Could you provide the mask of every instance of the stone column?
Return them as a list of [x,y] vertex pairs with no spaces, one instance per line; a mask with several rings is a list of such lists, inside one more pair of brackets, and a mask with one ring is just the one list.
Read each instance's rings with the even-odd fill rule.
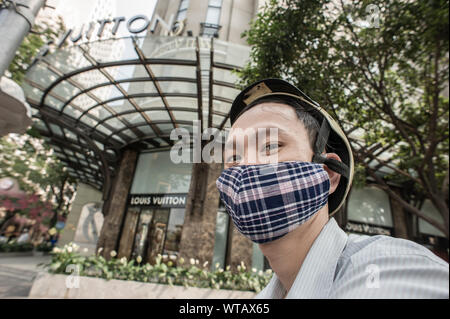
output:
[[235,271],[238,265],[240,265],[243,261],[248,271],[252,265],[253,245],[252,241],[241,234],[239,232],[232,221],[230,222],[231,232],[231,242],[229,242],[228,258],[227,259],[226,264],[231,266],[231,270]]
[[[393,222],[394,230],[394,236],[398,238],[409,239],[407,228],[406,215],[404,210],[400,203],[394,199],[390,197],[391,210]],[[396,193],[400,195],[399,191],[394,190]]]
[[125,211],[128,195],[130,189],[134,174],[138,152],[132,149],[126,149],[123,153],[117,174],[115,177],[108,199],[109,203],[105,204],[106,211],[104,211],[105,218],[99,239],[97,245],[97,251],[101,246],[103,249],[102,254],[106,259],[110,258],[110,253],[113,249],[117,252],[119,244],[119,237],[124,219]]
[[215,183],[222,170],[222,164],[218,163],[207,164],[205,163],[195,163],[193,167],[193,175],[192,173],[190,188],[187,200],[185,219],[182,232],[180,246],[180,256],[188,261],[190,258],[199,259],[201,265],[207,260],[211,266],[214,251],[215,231],[217,214],[219,202],[219,195]]
[[139,218],[139,209],[128,209],[126,213],[125,220],[123,227],[118,253],[118,258],[127,257],[125,258],[130,259],[133,246],[136,229]]

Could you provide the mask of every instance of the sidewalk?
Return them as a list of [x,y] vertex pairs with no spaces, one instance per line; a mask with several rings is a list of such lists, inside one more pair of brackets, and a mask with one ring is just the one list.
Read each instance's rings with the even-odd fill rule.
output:
[[49,263],[51,256],[24,256],[22,257],[4,257],[0,258],[0,298],[27,298],[33,282],[38,272],[46,271],[42,268],[36,265],[40,263]]

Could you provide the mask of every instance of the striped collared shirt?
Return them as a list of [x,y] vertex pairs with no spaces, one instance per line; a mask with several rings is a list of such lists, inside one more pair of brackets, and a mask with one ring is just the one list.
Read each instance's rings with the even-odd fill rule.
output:
[[[337,224],[332,217],[322,230],[311,247],[301,267],[291,288],[285,298],[389,298],[449,298],[449,265],[426,248],[412,241],[379,235],[375,236],[369,236],[347,235]],[[255,298],[272,299],[279,299],[286,295],[286,291],[275,273],[270,282]]]

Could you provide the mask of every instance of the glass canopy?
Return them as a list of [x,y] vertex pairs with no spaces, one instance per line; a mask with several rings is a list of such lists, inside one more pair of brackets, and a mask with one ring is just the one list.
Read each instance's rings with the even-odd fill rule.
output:
[[170,133],[173,128],[184,127],[192,131],[193,120],[199,120],[203,129],[210,127],[221,129],[229,126],[228,114],[232,101],[239,92],[235,84],[238,78],[233,71],[243,67],[249,56],[249,47],[226,42],[215,39],[192,37],[165,37],[149,35],[145,37],[129,37],[97,41],[59,49],[42,57],[28,71],[23,87],[28,103],[32,106],[34,125],[53,148],[58,157],[67,165],[70,175],[101,190],[105,184],[110,185],[121,149],[132,144],[143,150],[168,149],[175,141],[170,141]]

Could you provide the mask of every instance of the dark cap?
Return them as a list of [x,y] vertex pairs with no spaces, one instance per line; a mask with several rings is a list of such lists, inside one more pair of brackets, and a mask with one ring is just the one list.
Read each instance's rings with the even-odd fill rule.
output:
[[230,121],[232,126],[235,121],[244,109],[250,104],[263,97],[279,95],[287,95],[291,94],[297,99],[300,97],[304,99],[306,103],[310,104],[316,107],[320,107],[318,103],[314,101],[299,89],[284,80],[271,78],[259,81],[252,84],[243,90],[235,99],[232,104],[230,112]]

